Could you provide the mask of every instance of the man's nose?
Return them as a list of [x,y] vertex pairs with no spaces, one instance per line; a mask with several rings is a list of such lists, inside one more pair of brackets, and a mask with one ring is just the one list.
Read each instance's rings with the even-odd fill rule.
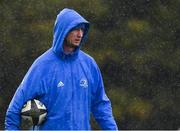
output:
[[83,30],[82,29],[78,29],[78,37],[82,38],[83,36]]

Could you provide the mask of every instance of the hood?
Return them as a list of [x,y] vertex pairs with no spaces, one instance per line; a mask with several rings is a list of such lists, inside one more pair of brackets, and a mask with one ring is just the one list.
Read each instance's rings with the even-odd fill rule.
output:
[[[61,11],[60,12],[57,16],[54,26],[53,42],[52,47],[53,51],[60,57],[65,58],[70,57],[77,56],[80,49],[80,48],[84,42],[87,37],[87,35],[89,27],[89,22],[87,21],[79,14],[75,11],[75,10],[66,8]],[[75,51],[69,54],[65,54],[65,53],[63,49],[63,44],[64,40],[67,35],[71,30],[79,25],[80,24],[84,24],[85,26],[84,34],[81,41],[80,46],[75,49]]]

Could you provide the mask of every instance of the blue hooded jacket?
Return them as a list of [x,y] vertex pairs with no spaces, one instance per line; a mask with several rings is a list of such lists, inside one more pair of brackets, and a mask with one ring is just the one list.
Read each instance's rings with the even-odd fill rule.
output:
[[[105,93],[104,88],[102,77],[99,69],[94,59],[79,49],[81,46],[85,39],[86,39],[89,27],[89,23],[81,16],[75,11],[71,9],[66,8],[61,11],[58,15],[54,26],[54,30],[53,43],[52,47],[39,57],[35,61],[30,68],[24,78],[17,90],[10,104],[6,114],[5,125],[5,129],[10,130],[15,130],[20,128],[21,117],[20,113],[23,106],[28,100],[36,98],[46,105],[48,113],[46,121],[38,128],[44,130],[87,130],[91,129],[90,124],[90,113],[92,112],[93,116],[97,121],[102,129],[111,130],[117,130],[117,126],[113,117],[112,112],[111,104],[108,98]],[[85,28],[83,37],[79,47],[75,51],[70,54],[65,54],[63,47],[63,43],[65,38],[69,32],[80,24],[84,24]]]

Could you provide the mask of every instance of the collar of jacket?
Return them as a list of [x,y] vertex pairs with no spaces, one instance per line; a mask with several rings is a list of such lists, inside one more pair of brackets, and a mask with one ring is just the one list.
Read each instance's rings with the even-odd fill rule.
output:
[[67,54],[66,54],[62,51],[63,52],[59,52],[58,56],[63,59],[66,60],[64,59],[68,60],[72,59],[72,60],[77,58],[79,53],[79,51],[78,50],[80,49],[77,50],[74,52]]

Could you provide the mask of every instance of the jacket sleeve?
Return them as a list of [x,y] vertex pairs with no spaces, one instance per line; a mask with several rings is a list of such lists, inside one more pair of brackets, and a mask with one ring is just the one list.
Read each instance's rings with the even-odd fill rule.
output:
[[118,130],[118,128],[115,121],[113,116],[112,111],[111,103],[109,99],[105,93],[104,86],[101,74],[99,69],[97,66],[96,73],[94,73],[94,78],[97,80],[93,80],[98,83],[94,83],[94,86],[92,90],[92,101],[91,110],[94,117],[100,126],[103,130]]
[[11,101],[6,113],[5,122],[5,130],[19,130],[20,126],[21,116],[21,110],[24,104],[29,100],[42,95],[46,92],[45,91],[43,88],[42,80],[42,76],[40,70],[37,66],[32,65],[32,66],[29,70],[18,88],[15,93]]

